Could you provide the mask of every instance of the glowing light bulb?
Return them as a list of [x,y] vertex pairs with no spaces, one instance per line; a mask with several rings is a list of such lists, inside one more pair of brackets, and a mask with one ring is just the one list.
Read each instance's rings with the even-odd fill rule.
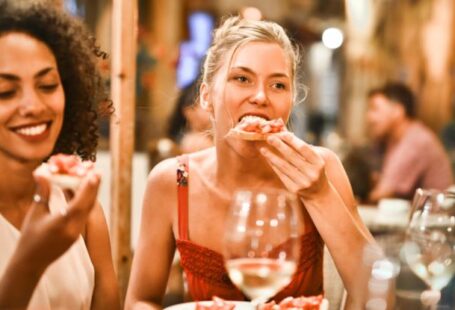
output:
[[324,45],[325,46],[330,49],[334,49],[338,48],[342,45],[344,37],[342,32],[339,28],[331,27],[324,30],[322,36],[322,41]]

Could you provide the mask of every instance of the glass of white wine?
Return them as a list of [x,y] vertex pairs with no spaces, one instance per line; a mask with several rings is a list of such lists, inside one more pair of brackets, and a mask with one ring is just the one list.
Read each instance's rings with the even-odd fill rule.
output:
[[299,219],[297,201],[295,196],[283,190],[275,189],[264,189],[256,190],[247,189],[237,191],[234,195],[227,217],[224,239],[224,252],[225,264],[231,281],[248,297],[252,300],[253,305],[258,305],[265,302],[290,283],[293,275],[297,268],[300,250],[300,244],[298,236],[298,225]]
[[413,202],[412,211],[406,237],[406,241],[402,250],[406,261],[412,271],[430,287],[433,298],[426,304],[435,307],[440,297],[440,292],[450,281],[455,273],[455,193],[418,189]]

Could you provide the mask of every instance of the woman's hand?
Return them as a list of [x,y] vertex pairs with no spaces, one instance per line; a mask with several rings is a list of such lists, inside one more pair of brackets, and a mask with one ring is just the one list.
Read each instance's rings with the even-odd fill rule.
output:
[[100,180],[100,176],[91,170],[83,179],[80,187],[69,202],[67,208],[62,212],[53,214],[49,212],[48,203],[50,195],[50,184],[46,177],[39,175],[35,175],[35,179],[38,185],[38,191],[35,195],[33,204],[25,219],[21,229],[21,237],[18,244],[18,250],[24,257],[24,261],[33,261],[35,266],[45,268],[56,259],[62,255],[79,237],[84,229],[89,215],[96,202],[96,198]]
[[95,205],[100,179],[99,175],[91,171],[83,179],[80,187],[68,204],[66,212],[56,213],[49,213],[48,204],[50,193],[50,185],[48,180],[45,176],[34,175],[38,186],[38,190],[33,199],[33,203],[24,220],[21,230],[21,235],[17,246],[0,280],[0,308],[9,308],[19,309],[26,308],[41,277],[47,267],[69,249],[74,242],[78,239],[84,229],[91,211]]
[[309,198],[315,194],[323,191],[329,188],[329,185],[325,170],[325,162],[322,156],[317,152],[316,148],[306,143],[289,132],[271,135],[267,140],[268,144],[279,152],[273,151],[266,147],[262,147],[260,150],[263,155],[286,187],[290,192],[295,193],[303,198]]

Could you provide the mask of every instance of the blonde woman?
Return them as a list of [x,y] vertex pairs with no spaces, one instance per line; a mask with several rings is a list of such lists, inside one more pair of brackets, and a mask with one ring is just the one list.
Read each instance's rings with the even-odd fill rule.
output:
[[199,101],[202,107],[212,114],[215,147],[182,157],[165,160],[151,171],[143,204],[142,223],[139,243],[135,254],[126,304],[129,309],[141,306],[159,307],[165,290],[170,266],[176,249],[180,252],[182,266],[186,275],[190,297],[194,300],[206,300],[215,295],[229,300],[245,300],[243,294],[230,283],[223,265],[221,236],[223,235],[225,214],[234,191],[240,187],[273,187],[286,189],[299,195],[304,222],[300,228],[302,247],[301,258],[298,269],[290,285],[277,294],[273,299],[278,301],[287,296],[313,295],[322,293],[322,255],[324,241],[332,254],[353,304],[361,305],[362,284],[358,279],[357,271],[362,262],[363,248],[374,241],[359,218],[350,185],[338,158],[329,150],[308,145],[288,131],[270,136],[266,142],[254,142],[242,140],[227,133],[245,116],[252,115],[268,119],[281,119],[288,121],[292,107],[297,98],[297,85],[296,72],[298,55],[282,27],[273,22],[245,20],[238,17],[230,17],[215,31],[214,40],[205,61]]

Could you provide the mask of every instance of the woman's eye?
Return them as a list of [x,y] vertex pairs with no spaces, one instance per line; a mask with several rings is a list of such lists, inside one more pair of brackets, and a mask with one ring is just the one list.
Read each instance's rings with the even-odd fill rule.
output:
[[242,83],[245,83],[249,81],[247,77],[243,76],[238,76],[234,78],[236,80]]
[[9,90],[5,91],[0,91],[0,99],[9,99],[13,97],[15,95],[16,91],[14,90]]
[[273,86],[274,88],[279,89],[287,89],[287,88],[286,84],[282,83],[281,83],[277,82],[279,83],[274,83]]
[[55,90],[58,86],[58,84],[43,84],[45,85],[40,85],[39,88],[45,92],[51,92]]

